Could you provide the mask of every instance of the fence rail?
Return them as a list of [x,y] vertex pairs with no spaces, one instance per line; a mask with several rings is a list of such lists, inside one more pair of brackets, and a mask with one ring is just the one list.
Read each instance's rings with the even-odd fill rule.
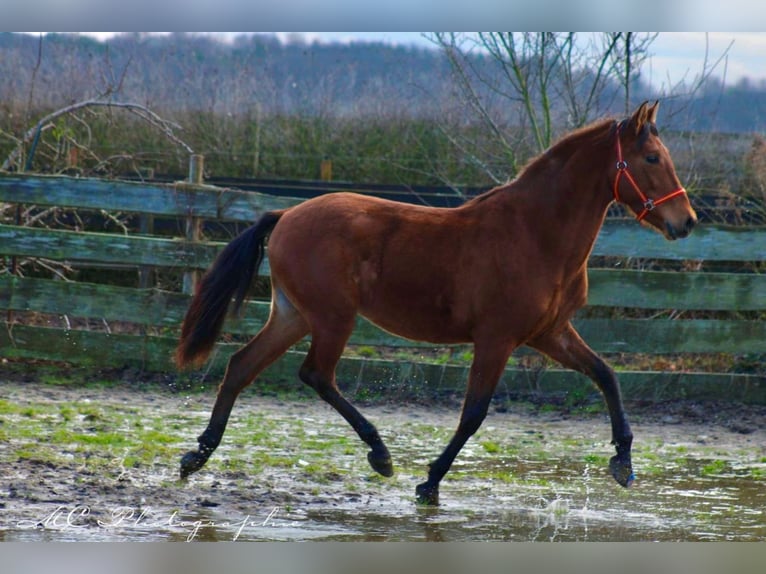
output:
[[[743,273],[696,271],[645,271],[633,269],[595,268],[589,270],[589,308],[652,309],[660,311],[656,319],[592,318],[587,311],[575,321],[578,330],[596,351],[608,353],[726,353],[734,355],[766,353],[766,321],[741,317],[766,310],[766,276],[755,272]],[[10,313],[67,318],[72,326],[64,330],[19,319],[8,321],[0,336],[0,356],[60,360],[91,366],[133,366],[154,370],[173,369],[170,359],[181,320],[189,301],[189,294],[156,289],[16,276],[0,273],[0,309]],[[179,219],[188,226],[199,221],[250,223],[264,211],[286,207],[302,200],[180,182],[160,185],[118,181],[0,174],[0,203],[126,212]],[[105,233],[0,225],[0,258],[37,257],[85,265],[114,264],[185,271],[206,269],[225,243],[199,240],[188,234],[170,238],[150,235]],[[595,256],[642,260],[732,262],[762,270],[766,229],[759,227],[739,228],[703,225],[687,241],[669,242],[630,221],[607,220],[594,248]],[[766,383],[759,374],[651,372],[620,372],[626,395],[661,397],[713,395],[766,403]],[[466,383],[466,365],[427,364],[405,359],[394,362],[349,356],[343,359],[338,378],[348,386],[398,384],[405,380],[437,388],[456,388]],[[547,391],[590,385],[582,376],[558,369],[526,369],[509,365],[502,388]],[[351,344],[411,349],[427,345],[397,338],[360,319]],[[226,324],[227,335],[240,336],[256,333],[268,315],[268,301],[254,299],[247,304],[243,318]],[[296,351],[270,369],[271,376],[292,379],[302,355]],[[209,369],[220,373],[234,343],[221,343]],[[700,311],[726,313],[725,318],[692,318]],[[268,264],[260,272],[268,274]]]

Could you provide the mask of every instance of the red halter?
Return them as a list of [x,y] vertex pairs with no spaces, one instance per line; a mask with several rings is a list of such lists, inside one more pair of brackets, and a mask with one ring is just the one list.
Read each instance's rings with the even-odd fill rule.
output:
[[635,217],[639,222],[651,211],[656,207],[679,195],[685,194],[687,190],[681,187],[656,200],[647,197],[641,190],[629,171],[627,162],[623,159],[620,141],[620,133],[621,125],[617,125],[617,143],[616,141],[617,153],[617,173],[614,183],[613,192],[615,201],[621,202],[618,192],[619,183],[624,174],[637,193],[643,204],[643,211]]

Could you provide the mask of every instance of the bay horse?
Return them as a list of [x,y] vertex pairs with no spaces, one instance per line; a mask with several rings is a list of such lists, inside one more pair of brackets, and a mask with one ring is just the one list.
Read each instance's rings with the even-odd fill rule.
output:
[[182,479],[201,468],[219,444],[237,396],[265,368],[305,336],[311,334],[310,348],[297,376],[340,413],[369,447],[368,460],[373,469],[387,478],[394,473],[391,457],[377,430],[338,390],[334,371],[360,314],[386,331],[406,338],[440,344],[473,344],[474,354],[459,424],[445,450],[429,466],[427,480],[415,488],[419,503],[438,505],[440,483],[464,444],[481,427],[497,383],[513,350],[524,344],[591,378],[602,393],[610,416],[615,454],[608,463],[614,479],[625,488],[634,481],[631,459],[632,435],[614,372],[580,337],[569,320],[587,301],[587,261],[611,202],[622,202],[642,222],[671,240],[686,237],[698,221],[655,125],[659,102],[643,102],[629,118],[600,120],[569,134],[527,164],[513,181],[488,191],[452,209],[410,205],[351,193],[328,193],[289,208],[266,213],[224,248],[199,284],[183,322],[176,358],[177,366],[200,365],[209,356],[231,304],[238,310],[268,247],[271,270],[271,307],[269,319],[257,335],[231,357],[206,428],[198,438],[199,448],[182,456],[180,472]]

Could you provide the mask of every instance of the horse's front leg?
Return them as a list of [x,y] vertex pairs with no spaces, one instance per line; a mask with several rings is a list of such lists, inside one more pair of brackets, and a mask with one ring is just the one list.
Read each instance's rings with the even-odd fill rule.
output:
[[417,501],[422,504],[439,505],[439,483],[446,474],[457,455],[470,437],[478,430],[486,416],[490,402],[499,379],[503,371],[511,351],[509,346],[496,344],[484,346],[475,344],[475,357],[472,365],[460,420],[457,430],[445,449],[437,459],[429,465],[428,480],[416,487]]
[[393,477],[394,469],[390,453],[375,426],[364,417],[342,394],[336,385],[335,369],[354,325],[352,316],[345,325],[339,321],[332,327],[316,328],[312,333],[312,343],[306,358],[299,372],[300,379],[316,391],[318,395],[330,405],[349,423],[359,436],[371,449],[367,455],[368,462],[375,471],[386,477]]
[[610,470],[615,480],[623,487],[629,487],[635,479],[632,466],[631,451],[633,436],[624,410],[618,381],[613,371],[582,339],[571,324],[567,323],[564,329],[540,337],[527,345],[546,354],[566,367],[571,368],[586,375],[594,381],[603,395],[609,412],[612,429],[612,443],[616,448],[617,454],[610,459]]

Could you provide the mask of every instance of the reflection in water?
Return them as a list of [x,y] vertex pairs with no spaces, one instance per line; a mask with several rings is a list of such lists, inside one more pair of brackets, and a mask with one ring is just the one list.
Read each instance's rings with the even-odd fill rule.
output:
[[516,478],[505,481],[478,477],[502,463],[487,460],[465,465],[455,478],[443,484],[442,505],[435,508],[418,506],[410,496],[410,476],[388,484],[376,495],[351,495],[332,504],[317,504],[316,497],[306,497],[291,506],[232,512],[220,507],[127,516],[117,522],[114,515],[93,515],[81,524],[68,525],[62,518],[43,524],[3,525],[0,529],[0,541],[131,540],[208,541],[289,541],[297,540],[426,541],[508,540],[515,541],[766,540],[766,491],[759,473],[751,473],[746,469],[717,468],[711,461],[688,460],[681,472],[675,465],[667,472],[646,473],[629,491],[607,481],[595,467],[583,462],[561,459],[544,464],[520,461],[507,472]]
[[[698,471],[705,466],[705,461],[695,461],[680,474],[663,475],[655,472],[628,491],[599,479],[590,482],[588,464],[566,464],[561,461],[548,470],[548,485],[544,487],[521,480],[500,490],[495,484],[492,497],[477,496],[475,491],[462,495],[454,491],[443,497],[447,502],[435,509],[403,504],[387,509],[379,508],[374,512],[359,512],[359,508],[306,510],[306,519],[316,524],[345,525],[351,532],[325,537],[334,540],[393,540],[455,541],[474,540],[556,541],[651,541],[766,540],[766,491],[761,480],[747,476],[724,475],[706,476]],[[580,474],[581,481],[555,481],[563,476],[569,477]],[[491,507],[482,507],[489,499]]]

